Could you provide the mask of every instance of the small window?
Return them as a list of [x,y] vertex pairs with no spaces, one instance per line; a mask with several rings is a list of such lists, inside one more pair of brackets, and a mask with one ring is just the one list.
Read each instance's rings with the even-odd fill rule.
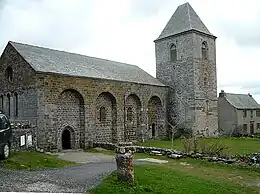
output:
[[247,117],[247,110],[243,110],[243,117]]
[[260,129],[260,123],[257,123],[257,129]]
[[127,121],[131,122],[133,119],[133,111],[131,107],[130,106],[127,110]]
[[101,107],[100,110],[100,119],[99,117],[100,122],[105,122],[106,118],[106,111],[105,107]]
[[243,131],[246,132],[247,132],[247,124],[244,124],[243,127]]
[[208,58],[208,47],[206,42],[204,41],[202,44],[201,50],[202,54],[202,58],[203,60],[207,60]]
[[252,119],[253,115],[253,110],[251,110],[250,112],[250,116]]
[[10,94],[7,94],[8,103],[7,106],[8,110],[7,108],[7,113],[10,118],[11,112],[11,101]]
[[14,95],[14,109],[15,117],[18,117],[18,95],[16,92]]
[[172,44],[170,48],[170,61],[173,62],[177,60],[177,52],[176,45],[174,44]]
[[257,109],[256,112],[256,116],[259,117],[260,117],[260,109]]
[[8,67],[7,68],[5,74],[8,81],[11,82],[13,81],[13,70],[10,66]]

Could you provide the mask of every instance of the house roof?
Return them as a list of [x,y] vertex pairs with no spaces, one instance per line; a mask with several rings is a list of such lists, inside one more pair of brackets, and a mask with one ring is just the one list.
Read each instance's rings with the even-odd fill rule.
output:
[[209,35],[213,36],[209,31],[189,3],[188,2],[179,6],[178,7],[159,36],[156,40],[162,39],[170,36],[174,35],[191,30],[195,30]]
[[145,84],[161,86],[166,86],[155,78],[137,66],[124,63],[118,62],[92,57],[61,51],[30,45],[14,42],[9,42],[32,67],[36,72],[54,73],[72,76],[107,79],[118,81],[138,83]]
[[260,106],[251,95],[247,94],[239,94],[225,93],[225,97],[229,103],[235,107],[235,108],[240,109],[251,109],[260,108]]

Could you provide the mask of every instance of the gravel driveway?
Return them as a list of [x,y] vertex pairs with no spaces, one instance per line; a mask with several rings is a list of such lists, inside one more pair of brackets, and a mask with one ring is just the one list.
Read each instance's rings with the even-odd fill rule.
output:
[[96,185],[109,173],[116,169],[116,164],[113,156],[109,156],[101,154],[97,154],[82,152],[67,152],[65,153],[59,153],[59,158],[80,163],[80,164],[75,166],[56,169],[42,169],[33,171],[19,170],[12,170],[4,169],[0,167],[0,192],[36,192],[69,193],[85,193],[92,187]]
[[58,153],[58,158],[65,160],[72,161],[81,164],[75,166],[56,169],[43,169],[31,171],[23,170],[12,170],[4,169],[0,167],[0,192],[5,192],[9,191],[18,192],[53,192],[58,193],[65,192],[84,193],[92,187],[99,183],[106,174],[111,172],[116,169],[116,165],[115,161],[114,156],[103,155],[103,154],[88,153],[80,151],[70,151],[66,152]]
[[93,186],[99,183],[100,180],[108,173],[116,169],[116,163],[92,163],[90,164],[85,164],[78,166],[69,167],[58,169],[45,169],[33,171],[18,170],[12,170],[0,169],[0,192],[50,192],[61,193],[72,192],[81,193],[85,192]]

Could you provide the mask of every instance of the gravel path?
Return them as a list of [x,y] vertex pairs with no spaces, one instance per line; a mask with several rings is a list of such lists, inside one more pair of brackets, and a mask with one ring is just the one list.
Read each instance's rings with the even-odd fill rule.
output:
[[[56,169],[43,169],[31,171],[25,170],[10,170],[1,168],[1,160],[0,163],[0,192],[36,192],[59,193],[87,193],[88,190],[99,183],[107,174],[112,172],[112,171],[116,170],[115,156],[93,153],[88,153],[81,151],[66,151],[68,152],[58,153],[58,158],[79,163],[79,165],[68,167]],[[135,161],[134,164],[142,164],[145,162]]]
[[43,169],[34,171],[16,170],[9,170],[0,168],[0,192],[41,192],[70,193],[85,193],[93,186],[99,183],[106,174],[111,172],[116,169],[116,163],[91,163],[89,164],[85,164],[78,166],[69,167],[58,169]]

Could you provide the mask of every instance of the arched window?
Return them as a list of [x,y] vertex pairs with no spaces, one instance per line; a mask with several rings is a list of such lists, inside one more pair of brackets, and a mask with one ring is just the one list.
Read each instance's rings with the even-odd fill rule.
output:
[[100,119],[99,117],[100,122],[105,122],[106,118],[106,111],[105,107],[101,107],[100,110]]
[[16,93],[14,93],[14,111],[15,117],[18,117],[18,94]]
[[201,51],[202,55],[202,59],[205,60],[209,59],[208,58],[208,47],[206,42],[204,41],[202,44]]
[[133,112],[132,107],[129,107],[127,110],[127,121],[131,122],[133,119]]
[[172,44],[170,48],[170,61],[173,62],[177,60],[177,49],[175,44]]
[[0,111],[3,112],[4,112],[4,98],[2,94],[0,97],[0,104],[1,102],[0,107]]
[[13,78],[13,69],[9,66],[8,66],[5,73],[6,77],[9,82],[12,82]]
[[205,87],[208,83],[207,77],[204,77],[203,83]]
[[8,105],[7,103],[7,113],[10,118],[11,112],[11,103],[10,94],[7,94],[8,103],[7,101]]

